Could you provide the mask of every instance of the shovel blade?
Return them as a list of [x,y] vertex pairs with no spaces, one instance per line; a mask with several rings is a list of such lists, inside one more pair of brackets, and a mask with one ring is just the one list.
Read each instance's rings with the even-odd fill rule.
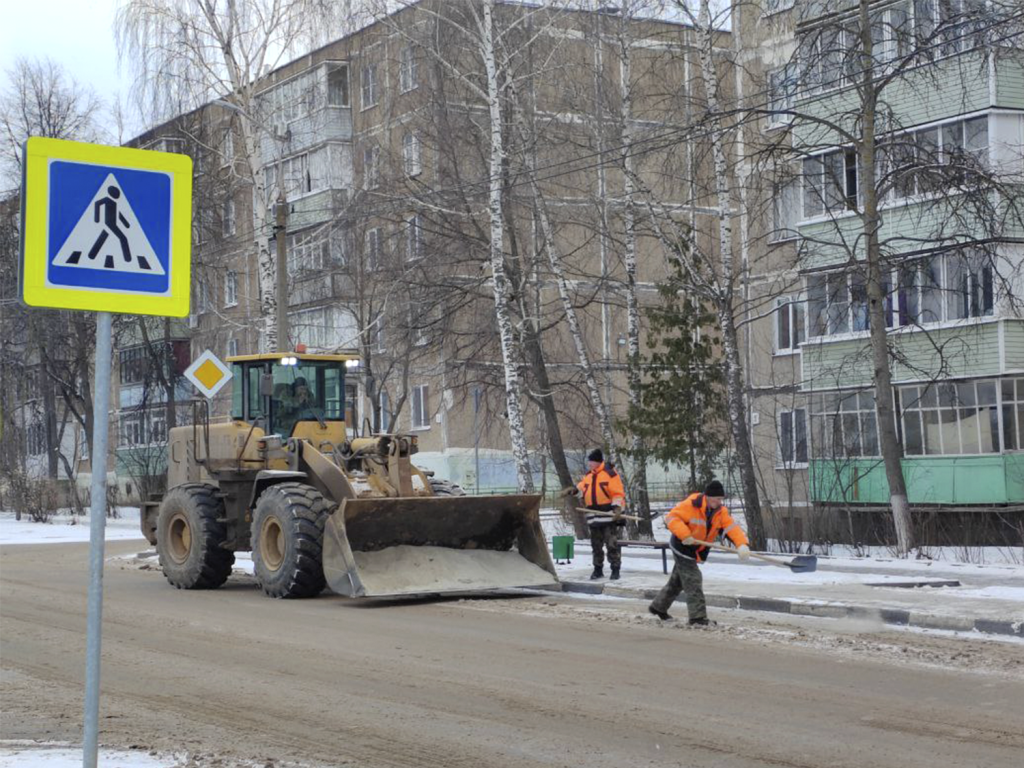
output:
[[796,555],[788,564],[791,570],[795,573],[806,573],[816,571],[817,565],[817,557],[813,555]]

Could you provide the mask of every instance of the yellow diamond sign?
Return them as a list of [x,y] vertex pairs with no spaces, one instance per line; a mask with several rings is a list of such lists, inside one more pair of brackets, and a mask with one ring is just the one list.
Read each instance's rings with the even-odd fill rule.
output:
[[195,360],[183,374],[194,386],[208,398],[214,397],[221,388],[229,381],[232,376],[231,370],[208,349]]

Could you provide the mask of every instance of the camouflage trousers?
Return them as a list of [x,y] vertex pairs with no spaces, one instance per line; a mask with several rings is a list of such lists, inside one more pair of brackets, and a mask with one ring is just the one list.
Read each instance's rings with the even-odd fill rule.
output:
[[690,620],[707,618],[706,603],[702,587],[702,575],[698,564],[693,560],[674,555],[675,563],[673,570],[667,583],[651,603],[651,607],[658,611],[667,612],[681,592],[685,592],[689,616]]
[[604,548],[607,548],[607,556],[610,567],[616,569],[620,567],[621,561],[621,552],[618,542],[618,527],[613,524],[601,526],[591,526],[590,529],[593,558],[593,564],[595,568],[603,568],[604,558]]

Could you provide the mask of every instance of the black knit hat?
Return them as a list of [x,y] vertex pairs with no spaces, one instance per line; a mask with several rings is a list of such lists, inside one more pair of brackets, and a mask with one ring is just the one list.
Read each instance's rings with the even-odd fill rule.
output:
[[717,480],[713,480],[704,488],[704,496],[720,498],[726,496],[723,484]]
[[600,448],[596,448],[588,454],[587,459],[588,461],[592,461],[600,463],[603,463],[604,459],[602,450]]

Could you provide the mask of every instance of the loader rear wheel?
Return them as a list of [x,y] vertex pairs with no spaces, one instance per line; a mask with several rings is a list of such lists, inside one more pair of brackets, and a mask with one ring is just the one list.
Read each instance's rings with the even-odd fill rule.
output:
[[323,531],[330,505],[317,490],[301,483],[289,482],[270,486],[259,497],[251,525],[252,557],[257,582],[266,595],[277,598],[303,598],[317,596],[326,584],[322,564]]
[[221,586],[229,577],[234,560],[234,553],[220,547],[226,539],[226,526],[218,520],[224,518],[224,508],[216,487],[205,484],[185,484],[171,489],[163,499],[157,519],[157,549],[162,570],[169,583],[180,589],[212,589]]
[[430,484],[432,492],[436,496],[465,496],[465,491],[461,486],[451,481],[443,479],[430,478]]

